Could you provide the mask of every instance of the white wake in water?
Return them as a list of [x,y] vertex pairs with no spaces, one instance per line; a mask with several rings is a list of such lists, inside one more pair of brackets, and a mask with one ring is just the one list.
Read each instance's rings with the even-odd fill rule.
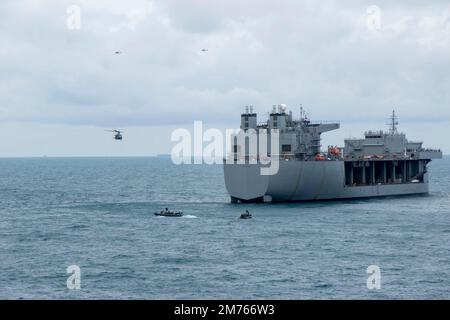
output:
[[183,215],[184,218],[197,218],[197,216],[191,215]]

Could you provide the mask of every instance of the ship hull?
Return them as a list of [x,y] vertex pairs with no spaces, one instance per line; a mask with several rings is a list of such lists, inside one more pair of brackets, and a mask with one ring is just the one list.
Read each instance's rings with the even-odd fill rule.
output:
[[359,186],[350,186],[346,185],[344,161],[301,161],[291,160],[289,161],[280,161],[278,173],[270,176],[260,175],[260,164],[224,164],[224,173],[226,187],[231,197],[232,202],[278,202],[301,201],[313,201],[336,200],[393,196],[419,194],[425,194],[429,192],[428,174],[426,172],[422,183],[375,184]]

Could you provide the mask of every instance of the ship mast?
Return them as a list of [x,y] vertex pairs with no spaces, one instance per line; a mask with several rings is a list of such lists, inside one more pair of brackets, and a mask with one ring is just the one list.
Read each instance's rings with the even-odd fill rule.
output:
[[390,134],[397,134],[398,132],[397,127],[399,123],[398,120],[398,118],[395,113],[395,110],[392,111],[392,116],[390,117],[391,123],[389,124],[390,126]]

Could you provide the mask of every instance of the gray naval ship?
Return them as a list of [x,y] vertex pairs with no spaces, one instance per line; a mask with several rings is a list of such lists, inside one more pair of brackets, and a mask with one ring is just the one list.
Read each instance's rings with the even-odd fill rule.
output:
[[397,118],[393,111],[388,131],[367,131],[363,139],[347,139],[344,147],[329,146],[326,152],[321,151],[321,134],[340,128],[340,122],[312,122],[302,110],[299,119],[293,120],[292,112],[288,112],[285,105],[274,106],[266,123],[257,123],[257,115],[250,106],[241,116],[240,132],[246,134],[249,130],[257,134],[263,130],[269,136],[276,131],[279,136],[277,150],[272,150],[268,147],[267,156],[278,158],[278,169],[275,174],[267,175],[261,174],[261,168],[266,165],[261,162],[257,153],[257,161],[252,162],[247,140],[245,147],[240,146],[236,134],[232,140],[233,148],[224,160],[224,174],[226,187],[233,203],[248,202],[275,202],[332,200],[377,197],[397,195],[425,194],[429,192],[429,176],[426,165],[433,159],[443,158],[441,150],[427,149],[422,146],[422,142],[409,142],[404,134],[399,132]]

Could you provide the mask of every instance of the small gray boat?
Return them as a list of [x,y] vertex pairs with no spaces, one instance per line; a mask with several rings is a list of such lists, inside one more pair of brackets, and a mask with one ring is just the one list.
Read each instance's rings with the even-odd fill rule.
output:
[[252,217],[252,216],[247,209],[246,212],[241,214],[240,217],[240,219],[251,219]]
[[183,216],[183,212],[169,211],[167,207],[166,209],[158,213],[159,212],[155,212],[154,215],[158,216],[171,217],[179,217]]
[[165,212],[155,213],[157,212],[153,213],[157,216],[172,217],[179,217],[183,216],[183,213],[181,212]]

